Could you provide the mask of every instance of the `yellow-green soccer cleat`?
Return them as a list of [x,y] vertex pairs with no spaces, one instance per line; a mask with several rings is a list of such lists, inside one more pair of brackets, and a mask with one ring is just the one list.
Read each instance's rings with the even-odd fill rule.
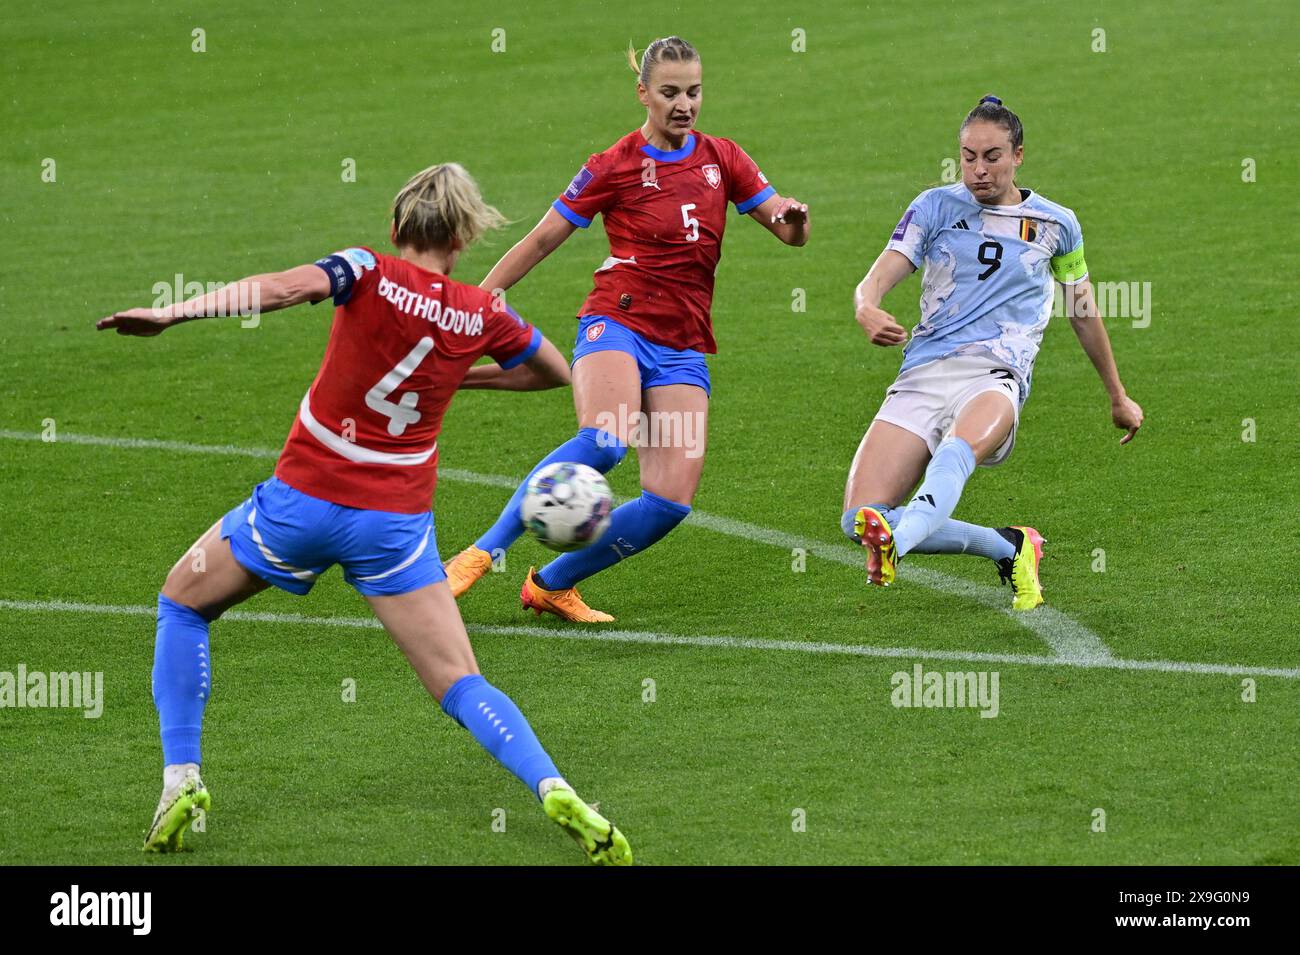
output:
[[569,833],[583,850],[591,862],[597,865],[631,865],[633,860],[631,850],[627,840],[615,826],[577,796],[572,789],[558,786],[549,791],[543,800],[543,808],[547,815]]
[[1003,584],[1010,582],[1013,593],[1013,609],[1019,611],[1032,610],[1045,602],[1039,575],[1039,564],[1043,555],[1044,540],[1035,528],[1024,526],[997,528],[998,532],[1016,548],[1015,556],[996,562]]
[[191,769],[175,789],[164,793],[142,848],[145,852],[179,852],[183,850],[183,835],[201,809],[205,814],[210,808],[211,798],[197,772]]
[[868,582],[880,586],[888,586],[895,581],[898,558],[891,528],[883,515],[874,507],[860,507],[855,517],[854,531],[868,552],[867,565]]

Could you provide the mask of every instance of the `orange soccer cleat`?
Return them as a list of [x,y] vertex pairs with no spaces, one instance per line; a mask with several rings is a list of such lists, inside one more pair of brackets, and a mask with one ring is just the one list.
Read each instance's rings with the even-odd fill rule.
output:
[[524,609],[531,609],[538,615],[546,611],[571,622],[592,623],[602,623],[613,622],[615,618],[608,614],[591,608],[583,601],[576,588],[552,591],[541,588],[535,581],[535,568],[530,567],[527,577],[521,588],[521,601]]
[[458,598],[491,569],[492,559],[489,553],[473,545],[472,544],[443,565],[453,597]]

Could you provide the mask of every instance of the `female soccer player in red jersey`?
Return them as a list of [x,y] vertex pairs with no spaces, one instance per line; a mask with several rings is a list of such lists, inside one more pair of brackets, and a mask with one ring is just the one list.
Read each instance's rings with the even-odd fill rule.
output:
[[476,369],[476,386],[523,390],[551,388],[570,381],[563,357],[540,333],[509,309],[497,309],[489,293],[448,278],[461,251],[503,220],[459,164],[430,166],[410,179],[395,198],[391,234],[396,257],[356,246],[284,272],[254,276],[175,306],[117,312],[97,324],[125,335],[151,336],[195,318],[234,314],[253,301],[265,312],[332,297],[336,310],[324,359],[298,413],[272,477],[255,487],[250,498],[215,523],[173,567],[159,596],[153,684],[164,753],[164,791],[143,848],[153,851],[178,851],[194,813],[211,805],[199,772],[202,715],[210,692],[209,622],[270,585],[303,596],[334,562],[365,599],[440,705],[542,800],[546,814],[571,833],[594,863],[630,864],[627,839],[567,785],[514,702],[482,677],[437,553],[431,499],[436,480],[437,438],[445,409],[476,360],[486,354],[498,363]]
[[[606,473],[622,459],[630,442],[638,447],[642,495],[616,509],[605,535],[585,549],[558,557],[536,573],[531,567],[520,594],[524,607],[581,622],[610,622],[614,617],[586,606],[574,584],[660,540],[687,516],[702,472],[710,382],[704,354],[716,352],[709,314],[729,201],[788,245],[803,246],[809,236],[808,206],[779,195],[744,151],[731,141],[695,130],[701,103],[701,63],[695,48],[677,36],[653,41],[637,66],[634,50],[628,52],[633,70],[638,72],[637,93],[647,112],[645,123],[601,153],[593,154],[538,224],[499,261],[480,285],[496,293],[511,288],[578,228],[587,228],[597,213],[603,215],[611,254],[595,272],[594,288],[581,308],[573,365],[573,390],[580,432],[537,465],[560,461],[581,462]],[[519,508],[528,480],[524,480],[491,530],[446,565],[453,595],[459,596],[491,568],[493,556],[503,552],[524,532]],[[471,384],[481,372],[475,368],[466,378]]]

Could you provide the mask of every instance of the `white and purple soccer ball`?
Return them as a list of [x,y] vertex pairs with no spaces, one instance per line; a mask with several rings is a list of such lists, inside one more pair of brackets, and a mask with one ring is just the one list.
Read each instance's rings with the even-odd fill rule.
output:
[[543,467],[529,480],[521,506],[521,516],[528,531],[543,545],[553,550],[563,552],[578,550],[592,543],[600,537],[609,525],[612,506],[612,495],[604,476],[593,468],[580,463],[558,462]]

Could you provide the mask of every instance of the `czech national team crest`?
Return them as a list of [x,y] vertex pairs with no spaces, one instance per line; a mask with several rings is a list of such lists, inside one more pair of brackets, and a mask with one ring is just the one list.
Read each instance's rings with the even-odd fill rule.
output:
[[720,185],[721,179],[720,167],[716,164],[707,164],[702,167],[703,175],[710,186],[716,189]]
[[605,329],[605,322],[601,321],[589,326],[586,331],[586,337],[589,342],[593,342],[600,338]]

